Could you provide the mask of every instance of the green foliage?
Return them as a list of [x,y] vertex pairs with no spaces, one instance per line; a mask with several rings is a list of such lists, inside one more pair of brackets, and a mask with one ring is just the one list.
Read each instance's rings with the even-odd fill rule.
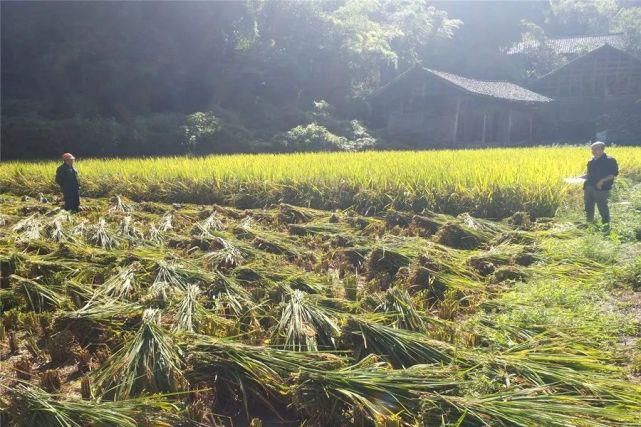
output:
[[184,136],[184,144],[192,151],[195,149],[205,145],[210,145],[214,143],[214,137],[220,130],[222,126],[220,120],[210,111],[208,112],[198,112],[188,115],[186,119],[186,123],[183,128]]
[[307,125],[300,125],[287,132],[285,136],[285,143],[286,147],[290,148],[294,151],[332,151],[339,150],[346,146],[347,142],[347,138],[338,136],[330,132],[323,126],[316,124],[309,124]]
[[594,33],[607,33],[611,19],[616,15],[620,8],[618,0],[550,0],[550,7],[553,19],[566,26],[575,28],[585,34]]
[[623,32],[626,37],[628,50],[638,56],[641,52],[641,7],[628,7],[620,10],[615,16],[611,25],[613,30]]

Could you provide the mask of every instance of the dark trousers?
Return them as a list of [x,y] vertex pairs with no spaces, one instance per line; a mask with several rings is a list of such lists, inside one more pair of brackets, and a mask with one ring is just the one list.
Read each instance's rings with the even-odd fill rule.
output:
[[64,205],[64,209],[70,211],[79,211],[80,202],[79,191],[71,189],[72,190],[63,190],[64,200],[65,204]]
[[609,190],[598,190],[592,186],[587,186],[584,190],[584,200],[586,215],[588,221],[594,221],[595,209],[595,203],[597,207],[603,223],[610,223],[610,214],[608,204]]

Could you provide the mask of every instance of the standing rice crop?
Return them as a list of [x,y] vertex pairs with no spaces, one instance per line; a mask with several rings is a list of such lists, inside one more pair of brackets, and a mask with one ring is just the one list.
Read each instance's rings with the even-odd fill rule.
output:
[[[470,212],[474,215],[493,218],[508,216],[517,211],[525,211],[540,216],[551,216],[572,188],[563,182],[563,177],[579,175],[584,172],[589,155],[584,147],[539,147],[472,150],[449,150],[414,152],[314,153],[279,155],[248,155],[102,160],[79,160],[78,167],[83,173],[83,191],[86,196],[124,195],[134,200],[235,204],[244,207],[262,207],[270,203],[284,202],[294,205],[328,209],[354,207],[362,211],[380,211],[387,207],[420,213],[425,208],[452,214]],[[52,178],[57,162],[8,162],[0,166],[0,192],[34,195],[58,191]],[[615,147],[607,151],[618,159],[623,176],[641,177],[641,148]]]

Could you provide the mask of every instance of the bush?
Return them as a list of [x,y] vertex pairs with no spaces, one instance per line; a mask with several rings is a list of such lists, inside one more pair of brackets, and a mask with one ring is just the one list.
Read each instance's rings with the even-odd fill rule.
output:
[[331,132],[325,127],[316,123],[296,126],[286,133],[284,139],[286,149],[293,151],[357,151],[373,147],[376,143],[376,139],[371,136],[360,122],[354,120],[349,122],[350,129],[349,136],[343,136],[337,135]]
[[211,141],[216,134],[222,127],[220,120],[210,111],[208,112],[196,112],[187,116],[185,126],[183,126],[184,137],[183,143],[191,152],[197,147],[211,144]]
[[222,153],[240,153],[252,151],[252,143],[255,139],[255,135],[239,123],[234,120],[224,120],[217,116],[212,111],[206,112],[197,112],[187,116],[186,123],[182,128],[183,132],[183,137],[182,144],[189,152],[197,154]]
[[285,146],[292,151],[334,151],[342,149],[348,142],[347,138],[335,135],[322,126],[315,123],[305,125],[300,125],[293,128],[285,134]]

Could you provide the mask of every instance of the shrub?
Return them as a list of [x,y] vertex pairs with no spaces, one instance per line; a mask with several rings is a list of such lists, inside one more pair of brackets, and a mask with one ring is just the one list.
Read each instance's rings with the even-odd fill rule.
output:
[[285,135],[285,146],[288,150],[295,151],[357,151],[372,147],[376,144],[376,139],[371,136],[363,125],[356,120],[349,121],[349,129],[348,136],[343,136],[335,134],[322,125],[315,123],[297,126],[288,131]]
[[221,121],[210,111],[208,112],[196,112],[187,116],[186,123],[183,127],[184,137],[183,144],[191,151],[200,146],[209,144],[216,133],[220,131],[222,127]]
[[305,125],[300,125],[293,128],[286,133],[285,138],[285,146],[292,151],[334,151],[339,150],[347,144],[348,140],[344,137],[338,136],[332,133],[324,127],[315,123]]

